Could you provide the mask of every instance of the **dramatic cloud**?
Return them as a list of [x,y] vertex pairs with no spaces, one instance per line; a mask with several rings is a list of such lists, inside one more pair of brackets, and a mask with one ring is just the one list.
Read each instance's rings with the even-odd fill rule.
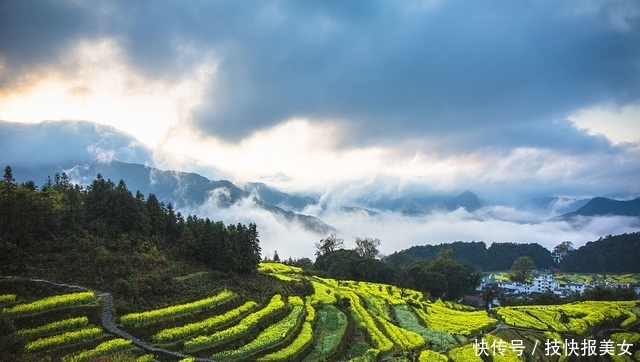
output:
[[617,107],[610,105],[596,106],[580,110],[569,116],[569,119],[579,127],[587,130],[591,135],[605,135],[614,142],[619,143],[636,143],[640,141],[640,104],[629,104],[622,107]]
[[[334,212],[324,215],[323,220],[337,228],[339,236],[345,239],[345,248],[355,248],[355,238],[367,236],[382,239],[380,250],[384,255],[418,245],[446,243],[456,241],[483,241],[489,245],[494,242],[524,242],[537,243],[551,250],[562,241],[569,240],[577,247],[606,235],[637,231],[640,224],[637,218],[623,217],[600,217],[584,220],[579,228],[566,222],[548,222],[548,215],[525,212],[499,206],[485,208],[475,213],[468,213],[462,209],[448,213],[438,213],[417,217],[408,217],[395,213],[386,213],[376,216],[354,213],[349,214]],[[284,223],[278,220],[270,213],[255,206],[248,198],[228,209],[217,208],[215,195],[211,195],[210,199],[199,207],[183,211],[231,223],[256,223],[260,232],[263,255],[272,255],[276,250],[280,257],[305,257],[314,258],[314,243],[323,237],[301,229],[298,225]]]
[[[640,192],[640,6],[636,0],[602,1],[597,0],[494,2],[434,0],[392,1],[187,1],[31,1],[1,1],[0,7],[0,120],[11,122],[90,121],[127,133],[116,145],[93,138],[88,143],[81,140],[83,132],[27,138],[28,145],[1,134],[0,141],[16,153],[3,159],[46,164],[75,154],[50,145],[60,143],[73,150],[82,149],[82,160],[146,160],[161,168],[197,172],[212,178],[227,178],[235,182],[262,181],[286,191],[313,192],[328,203],[357,205],[362,198],[459,193],[468,188],[490,203],[515,206],[549,194],[570,199],[597,196],[638,196]],[[497,208],[489,214],[509,221],[504,227],[526,236],[525,214],[510,218]],[[536,227],[554,231],[554,225],[538,222]],[[453,230],[461,225],[439,220]],[[127,156],[124,139],[134,146]],[[274,238],[286,231],[273,229]],[[422,231],[439,235],[435,228]]]
[[63,60],[60,68],[37,68],[23,77],[20,86],[0,94],[0,116],[5,120],[21,122],[36,122],[44,120],[86,120],[112,126],[134,135],[148,146],[156,146],[166,137],[169,130],[187,117],[189,111],[201,100],[203,84],[214,71],[215,66],[206,62],[197,66],[182,78],[170,82],[163,79],[149,79],[138,74],[124,64],[122,51],[114,40],[106,39],[96,43],[81,41],[74,47],[69,49]]
[[508,137],[514,134],[503,130],[516,125],[547,127],[553,121],[596,102],[608,101],[621,106],[639,99],[638,4],[623,1],[612,5],[592,3],[559,3],[546,1],[491,4],[441,1],[409,6],[380,1],[298,3],[284,1],[259,4],[242,2],[182,3],[99,2],[90,6],[71,1],[31,5],[13,1],[2,5],[3,34],[8,34],[0,44],[0,53],[4,61],[3,88],[14,86],[35,69],[63,68],[72,72],[74,64],[65,63],[67,52],[81,42],[99,42],[111,38],[121,47],[125,63],[143,77],[176,81],[190,72],[207,57],[215,57],[219,72],[207,87],[206,99],[194,112],[192,120],[199,129],[217,137],[237,141],[290,118],[303,117],[316,120],[339,120],[359,136],[342,137],[346,144],[389,142],[408,135],[459,132],[471,132],[480,137],[494,132]]
[[115,159],[125,162],[144,164],[152,164],[151,151],[138,142],[135,137],[121,132],[111,127],[85,122],[44,122],[37,124],[29,124],[13,123],[0,121],[0,144],[2,148],[0,155],[0,162],[17,167],[35,168],[41,166],[67,166],[73,163],[98,162],[107,162]]

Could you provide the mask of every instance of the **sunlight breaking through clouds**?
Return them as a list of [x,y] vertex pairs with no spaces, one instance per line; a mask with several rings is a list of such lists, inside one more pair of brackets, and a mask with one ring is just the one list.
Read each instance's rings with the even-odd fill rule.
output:
[[[348,236],[372,236],[403,245],[412,238],[445,241],[456,239],[536,241],[575,233],[526,208],[541,198],[560,197],[553,209],[577,199],[603,196],[628,199],[640,195],[640,83],[638,42],[640,7],[635,0],[603,1],[459,2],[440,0],[338,2],[177,2],[157,3],[99,0],[94,4],[72,1],[46,2],[0,2],[0,30],[7,35],[0,40],[0,119],[5,130],[0,139],[12,152],[6,158],[25,167],[112,161],[137,162],[167,170],[195,172],[214,180],[227,179],[239,185],[258,180],[285,192],[308,194],[320,198],[320,204],[304,210],[337,225]],[[472,216],[457,212],[419,219],[384,213],[382,220],[356,218],[340,213],[341,206],[362,206],[361,199],[457,195],[466,189],[476,194],[489,207]],[[264,224],[265,245],[314,239],[304,232],[273,223],[272,218],[247,201],[226,211],[201,210],[229,221],[255,218]],[[583,236],[576,234],[574,240],[586,240],[608,230],[626,230],[619,221],[606,219],[586,224]],[[66,127],[45,120],[64,120]],[[23,123],[39,123],[30,127],[20,127]]]
[[635,143],[640,143],[640,103],[632,103],[619,107],[608,105],[600,105],[583,109],[569,116],[570,120],[575,123],[578,127],[586,129],[593,135],[602,134],[617,144],[628,142]]
[[172,127],[188,121],[192,110],[202,101],[204,87],[215,72],[216,65],[205,62],[184,76],[176,83],[159,79],[151,79],[144,77],[127,66],[123,53],[114,39],[104,39],[97,42],[80,41],[73,51],[65,57],[63,66],[59,69],[44,66],[23,77],[19,82],[19,88],[0,94],[0,118],[14,122],[36,123],[46,120],[86,120],[112,126],[120,130],[134,135],[147,146],[157,146]]

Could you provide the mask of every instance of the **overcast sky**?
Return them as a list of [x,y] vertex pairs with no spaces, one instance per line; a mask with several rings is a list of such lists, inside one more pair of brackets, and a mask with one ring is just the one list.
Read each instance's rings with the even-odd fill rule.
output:
[[488,199],[513,195],[563,195],[567,196],[640,195],[640,3],[636,1],[451,1],[447,0],[383,1],[10,1],[0,1],[0,120],[32,123],[47,120],[84,120],[109,125],[132,135],[150,150],[158,167],[200,172],[212,178],[226,177],[236,182],[262,181],[288,191],[314,190],[321,193],[334,186],[352,183],[356,188],[455,192],[469,189]]

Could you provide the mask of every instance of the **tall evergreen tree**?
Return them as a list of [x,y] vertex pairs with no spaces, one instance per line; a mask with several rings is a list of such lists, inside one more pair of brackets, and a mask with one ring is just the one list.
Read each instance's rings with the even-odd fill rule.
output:
[[7,165],[4,170],[4,175],[0,185],[2,189],[0,190],[2,197],[0,200],[0,236],[8,242],[15,243],[19,245],[19,241],[12,234],[12,230],[15,226],[16,221],[15,218],[15,212],[16,202],[15,198],[16,186],[11,166]]

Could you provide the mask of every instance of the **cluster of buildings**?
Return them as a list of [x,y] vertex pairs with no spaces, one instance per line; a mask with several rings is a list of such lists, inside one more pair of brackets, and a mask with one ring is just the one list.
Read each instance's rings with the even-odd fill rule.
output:
[[[533,279],[531,284],[511,281],[497,281],[493,275],[485,276],[482,278],[481,283],[476,289],[478,296],[467,295],[463,298],[466,303],[473,304],[481,303],[480,293],[485,291],[491,289],[505,296],[530,296],[536,293],[545,293],[550,292],[564,299],[575,293],[582,294],[587,290],[595,287],[599,285],[614,288],[618,287],[623,288],[633,287],[636,294],[640,295],[640,284],[632,285],[625,283],[618,283],[595,278],[590,283],[568,282],[569,283],[562,282],[556,279],[553,274],[538,272]],[[497,298],[493,304],[499,305]]]
[[[578,283],[567,283],[563,285],[551,274],[539,274],[534,277],[531,284],[515,282],[512,281],[495,283],[498,289],[506,295],[517,295],[537,293],[543,293],[552,292],[561,297],[566,297],[575,292],[582,294],[588,288],[588,284]],[[488,283],[480,290],[483,290],[488,287],[494,287]]]

